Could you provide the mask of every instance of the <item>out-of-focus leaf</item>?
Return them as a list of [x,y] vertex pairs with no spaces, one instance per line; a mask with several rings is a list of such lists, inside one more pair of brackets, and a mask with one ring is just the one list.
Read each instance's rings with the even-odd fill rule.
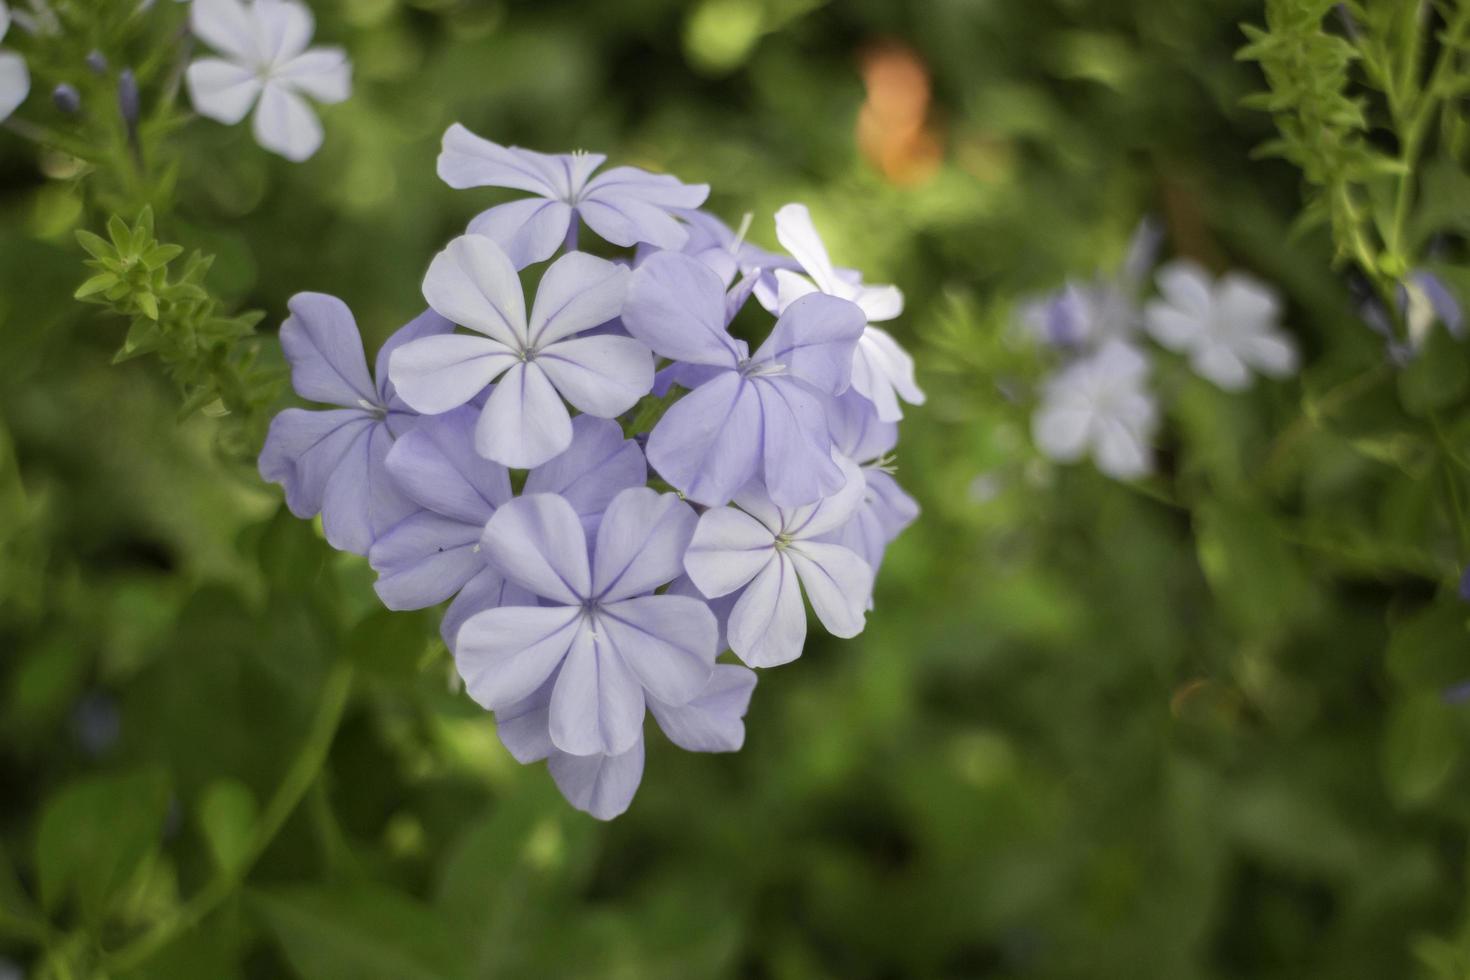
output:
[[1430,330],[1423,348],[1398,375],[1398,392],[1405,409],[1415,416],[1425,416],[1448,408],[1463,398],[1470,385],[1470,369],[1465,346],[1453,338],[1444,328],[1436,326]]
[[229,872],[241,865],[248,855],[258,813],[258,807],[254,795],[248,787],[235,780],[221,779],[209,785],[198,805],[198,819],[216,866],[222,871]]
[[49,912],[57,912],[70,897],[85,921],[99,922],[142,864],[157,850],[170,797],[168,776],[160,770],[145,770],[129,774],[94,776],[68,785],[46,803],[40,814],[36,840],[36,862],[41,903]]
[[1453,773],[1464,752],[1464,729],[1457,722],[1453,708],[1432,692],[1406,697],[1391,707],[1384,736],[1381,763],[1384,780],[1392,796],[1401,806],[1414,807],[1427,803],[1440,792]]
[[443,918],[409,896],[375,885],[362,883],[347,887],[314,886],[250,892],[251,904],[301,980],[454,980],[465,975],[462,945],[449,930]]

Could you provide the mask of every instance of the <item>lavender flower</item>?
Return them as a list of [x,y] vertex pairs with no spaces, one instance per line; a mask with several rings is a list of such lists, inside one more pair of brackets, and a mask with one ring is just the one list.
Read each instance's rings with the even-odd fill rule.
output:
[[1453,338],[1464,339],[1464,314],[1461,304],[1438,275],[1422,269],[1413,272],[1399,284],[1396,293],[1398,310],[1407,327],[1407,340],[1399,340],[1382,303],[1376,299],[1368,299],[1363,305],[1362,315],[1371,329],[1386,339],[1390,358],[1401,365],[1409,362],[1423,346],[1434,324],[1442,322]]
[[[795,271],[801,267],[794,259],[768,251],[747,241],[745,235],[751,218],[748,213],[739,231],[732,230],[719,219],[703,210],[682,210],[675,213],[688,227],[689,239],[680,251],[702,262],[718,275],[726,289],[730,288],[739,275],[754,276],[754,294],[759,302],[768,309],[775,311],[779,287],[775,274],[780,269]],[[657,251],[650,246],[640,246],[640,253],[635,260],[636,266]]]
[[410,429],[417,416],[398,398],[385,367],[398,346],[452,329],[450,323],[428,311],[390,337],[377,356],[375,384],[368,373],[360,336],[351,312],[341,300],[324,294],[300,293],[290,300],[291,315],[281,327],[281,341],[291,366],[293,386],[302,398],[341,407],[329,411],[285,410],[273,420],[258,462],[263,479],[284,485],[288,508],[298,517],[309,518],[320,512],[327,541],[340,550],[365,555],[379,535],[415,510],[413,502],[401,492],[386,470],[386,458],[395,438]]
[[688,704],[704,690],[713,673],[717,626],[703,602],[684,596],[652,593],[678,576],[696,519],[692,510],[674,495],[636,488],[622,491],[608,506],[590,550],[581,520],[565,498],[552,494],[525,495],[500,507],[485,527],[481,545],[491,561],[508,580],[541,598],[543,605],[504,606],[474,615],[461,628],[455,648],[456,663],[472,697],[489,710],[508,709],[532,695],[553,677],[548,710],[548,736],[556,749],[574,755],[622,755],[638,744],[648,696],[674,706]]
[[578,252],[567,253],[548,268],[540,284],[529,321],[516,268],[493,240],[478,234],[455,238],[432,262],[422,288],[431,308],[450,320],[484,335],[433,337],[405,346],[394,355],[389,372],[407,403],[428,414],[441,414],[469,401],[499,377],[475,429],[475,446],[483,456],[516,469],[540,465],[565,450],[572,440],[571,420],[562,398],[584,413],[611,419],[632,407],[653,385],[653,358],[639,341],[619,335],[575,336],[615,318],[622,307],[629,273],[622,266]]
[[[562,794],[575,806],[601,820],[613,819],[628,808],[640,782],[644,763],[644,740],[640,737],[633,747],[621,754],[576,756],[558,750],[549,736],[553,681],[548,681],[531,696],[496,714],[498,734],[512,756],[525,765],[546,758],[549,770]],[[703,690],[685,705],[673,706],[649,697],[646,705],[665,735],[679,747],[696,752],[735,752],[742,747],[745,734],[743,719],[757,680],[755,672],[737,665],[717,664]]]
[[1131,479],[1145,475],[1152,467],[1151,441],[1158,424],[1157,404],[1144,386],[1149,362],[1138,349],[1120,340],[1111,340],[1098,351],[1065,367],[1046,383],[1042,404],[1033,418],[1033,437],[1041,452],[1059,462],[1076,462],[1090,453],[1102,473],[1117,479]]
[[865,492],[853,516],[826,539],[848,548],[864,560],[876,575],[888,545],[918,518],[919,505],[900,487],[892,474],[892,453],[898,442],[897,424],[880,420],[872,404],[852,390],[837,399],[830,423],[836,450],[859,464],[865,483]]
[[684,560],[688,575],[703,594],[714,599],[742,590],[731,612],[728,627],[731,648],[750,667],[771,667],[799,658],[806,635],[806,616],[802,601],[803,590],[822,624],[835,636],[852,637],[862,631],[873,582],[873,570],[856,552],[825,539],[852,519],[866,492],[865,478],[854,462],[838,457],[845,483],[839,491],[816,503],[794,508],[778,506],[753,483],[735,498],[735,507],[713,508],[701,516]]
[[650,258],[634,272],[623,314],[625,328],[659,354],[687,366],[681,380],[694,388],[669,409],[648,437],[648,460],[661,476],[690,499],[709,506],[722,505],[752,479],[760,479],[771,497],[787,507],[810,503],[841,488],[845,477],[831,457],[831,440],[825,415],[830,397],[847,389],[852,370],[854,346],[865,327],[861,310],[851,302],[824,295],[805,296],[789,305],[755,355],[725,329],[750,289],[737,290],[729,304],[718,275],[693,258],[669,251]]
[[672,176],[655,174],[633,167],[617,167],[593,177],[606,158],[603,154],[581,153],[549,155],[514,147],[504,147],[476,135],[458,123],[447,129],[438,163],[439,177],[456,190],[489,185],[526,191],[536,196],[490,208],[471,221],[468,232],[488,236],[499,244],[518,269],[550,258],[561,244],[575,249],[579,219],[606,241],[628,248],[642,242],[664,249],[681,249],[688,239],[688,231],[670,214],[673,210],[698,208],[708,195],[708,185],[685,185]]
[[[440,632],[451,649],[463,621],[475,613],[503,605],[534,605],[534,597],[505,579],[488,560],[479,543],[485,525],[496,509],[513,497],[506,467],[480,457],[472,447],[477,407],[465,406],[425,421],[394,444],[386,464],[402,492],[422,509],[388,530],[373,545],[368,559],[379,575],[376,591],[389,609],[423,609],[457,595],[444,615]],[[624,439],[617,423],[584,415],[573,420],[573,439],[567,450],[527,476],[525,493],[559,493],[571,504],[589,533],[594,534],[604,510],[619,491],[646,483],[646,464],[636,443]]]
[[1067,351],[1095,351],[1111,340],[1130,340],[1144,323],[1139,297],[1155,261],[1162,236],[1153,221],[1141,221],[1131,238],[1124,262],[1116,272],[1098,275],[1089,281],[1069,283],[1058,292],[1029,304],[1022,309],[1021,320],[1033,337],[1045,345]]
[[[30,91],[30,78],[26,63],[22,56],[13,52],[0,50],[0,121],[5,120],[24,102]],[[0,40],[3,40],[8,31],[11,21],[9,9],[4,0],[0,0]]]
[[1164,298],[1150,301],[1146,308],[1147,327],[1154,338],[1166,347],[1187,355],[1195,372],[1225,390],[1236,391],[1250,387],[1253,370],[1278,379],[1295,372],[1299,360],[1292,339],[1279,329],[1280,301],[1266,285],[1241,273],[1228,273],[1217,281],[1196,263],[1181,259],[1162,268],[1156,277]]
[[308,48],[315,24],[309,8],[292,0],[195,0],[189,15],[193,33],[225,57],[196,59],[188,68],[186,78],[193,105],[200,114],[227,125],[237,124],[255,107],[253,126],[256,141],[264,148],[296,163],[313,156],[323,141],[322,125],[303,95],[323,104],[341,103],[351,94],[351,65],[342,49],[334,47]]
[[[784,269],[774,271],[778,286],[777,309],[784,312],[797,298],[816,291],[852,301],[860,307],[869,323],[895,319],[903,310],[903,294],[894,286],[866,286],[857,272],[835,268],[804,204],[787,204],[776,213],[777,238],[802,267],[806,277]],[[865,329],[854,352],[851,385],[874,404],[882,421],[898,421],[903,414],[898,400],[921,405],[926,398],[915,382],[913,360],[889,333],[870,325]]]

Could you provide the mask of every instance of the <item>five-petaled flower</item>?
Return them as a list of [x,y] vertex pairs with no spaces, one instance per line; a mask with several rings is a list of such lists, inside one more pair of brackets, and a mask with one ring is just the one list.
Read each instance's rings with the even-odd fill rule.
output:
[[332,47],[308,48],[315,25],[309,8],[293,0],[194,0],[190,13],[191,30],[224,57],[198,59],[188,67],[186,78],[194,108],[201,114],[230,126],[239,122],[255,107],[253,130],[259,145],[296,163],[311,157],[322,144],[323,132],[317,116],[303,96],[325,104],[341,103],[351,94],[351,66],[343,49]]
[[476,448],[484,457],[514,468],[536,467],[565,450],[572,440],[572,421],[562,398],[584,413],[612,419],[630,408],[653,387],[653,359],[647,347],[633,338],[611,334],[576,336],[618,317],[629,279],[625,267],[579,252],[570,252],[548,267],[542,279],[528,320],[518,272],[498,245],[481,234],[458,237],[432,261],[422,288],[431,308],[451,321],[475,331],[482,336],[452,335],[429,338],[403,347],[394,354],[388,371],[405,401],[422,413],[438,414],[463,405],[499,378],[487,399],[474,435]]
[[1274,291],[1243,273],[1229,272],[1217,281],[1195,262],[1181,259],[1162,268],[1156,277],[1163,297],[1146,306],[1146,321],[1150,333],[1163,345],[1186,355],[1195,372],[1224,390],[1239,391],[1252,384],[1252,370],[1277,379],[1294,373],[1299,359],[1293,341],[1278,326],[1282,306]]
[[[781,313],[800,297],[816,291],[851,301],[860,307],[869,323],[891,320],[902,314],[905,299],[896,286],[868,286],[856,271],[835,268],[804,204],[787,204],[776,213],[777,238],[800,265],[806,276],[782,268],[773,272],[778,285],[776,310]],[[866,327],[853,354],[851,386],[875,404],[880,420],[897,422],[903,415],[899,399],[912,404],[922,404],[926,398],[915,382],[913,359],[890,334],[878,327]]]
[[831,397],[847,389],[852,370],[853,350],[865,326],[862,312],[853,302],[818,294],[792,302],[753,357],[744,342],[730,335],[726,327],[749,292],[750,281],[727,298],[719,277],[702,263],[686,255],[666,251],[648,259],[634,272],[622,318],[627,331],[660,354],[686,366],[679,379],[694,389],[674,403],[650,434],[647,449],[649,462],[662,477],[690,499],[712,507],[724,504],[753,479],[760,479],[773,499],[788,507],[812,502],[843,487],[843,472],[832,459],[827,414]]
[[622,755],[639,743],[649,696],[668,705],[685,705],[703,693],[714,671],[718,627],[706,604],[688,596],[654,593],[681,574],[683,559],[697,520],[692,509],[675,496],[642,487],[621,491],[609,505],[591,547],[580,519],[567,499],[551,494],[524,495],[501,506],[485,526],[481,546],[506,578],[543,601],[541,605],[503,606],[470,617],[460,630],[455,647],[455,659],[470,695],[488,710],[505,710],[533,695],[552,678],[547,719],[550,744],[571,756]]
[[849,522],[864,499],[867,483],[860,469],[848,459],[838,458],[845,483],[839,491],[813,504],[792,508],[778,506],[754,484],[735,497],[735,506],[710,509],[701,516],[684,560],[688,575],[704,595],[715,599],[743,589],[730,614],[727,634],[732,650],[751,667],[769,667],[788,663],[801,655],[806,633],[806,615],[802,600],[803,590],[822,624],[835,636],[852,637],[862,631],[873,582],[873,569],[853,551],[826,538]]
[[1152,439],[1158,424],[1157,404],[1144,385],[1149,367],[1147,359],[1133,345],[1114,339],[1093,354],[1073,362],[1049,379],[1044,388],[1042,403],[1033,418],[1033,436],[1041,452],[1059,462],[1076,462],[1090,452],[1099,470],[1116,479],[1131,479],[1145,475],[1152,467]]
[[467,231],[495,239],[518,269],[548,259],[562,245],[575,249],[579,219],[606,241],[627,248],[643,242],[666,250],[683,248],[689,233],[671,212],[699,207],[708,195],[708,185],[685,185],[672,176],[656,174],[630,166],[616,167],[593,176],[606,159],[603,154],[581,153],[551,155],[492,143],[456,123],[446,131],[438,164],[439,177],[455,189],[489,186],[527,191],[536,196],[492,207],[474,219]]
[[368,373],[361,337],[351,312],[341,300],[324,294],[300,293],[290,300],[291,315],[279,331],[297,394],[308,400],[340,407],[325,411],[286,409],[274,418],[258,462],[263,479],[283,484],[291,513],[306,519],[320,512],[327,541],[340,550],[365,555],[379,535],[417,509],[387,472],[386,459],[394,441],[418,420],[417,414],[401,401],[388,378],[387,364],[396,348],[424,337],[447,332],[452,325],[428,311],[392,335],[377,355],[375,383]]

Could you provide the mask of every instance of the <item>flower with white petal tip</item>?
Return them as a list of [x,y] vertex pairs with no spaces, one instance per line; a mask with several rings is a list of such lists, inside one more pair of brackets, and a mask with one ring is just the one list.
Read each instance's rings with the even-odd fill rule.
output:
[[1238,272],[1228,273],[1216,281],[1197,263],[1181,259],[1162,268],[1156,277],[1164,298],[1151,301],[1146,308],[1147,330],[1163,345],[1187,356],[1195,373],[1228,391],[1244,390],[1252,385],[1252,370],[1274,378],[1287,377],[1296,371],[1299,357],[1291,338],[1278,328],[1281,304],[1275,293],[1259,281]]
[[[0,122],[9,117],[29,95],[30,79],[26,63],[23,57],[13,52],[0,51]],[[0,0],[0,41],[4,38],[10,25],[11,18],[7,5]]]
[[230,126],[239,122],[254,108],[253,131],[259,145],[296,163],[316,153],[324,138],[321,123],[303,95],[323,104],[341,103],[351,94],[351,65],[342,49],[333,47],[307,48],[315,27],[309,8],[292,0],[194,0],[190,13],[192,32],[224,57],[198,59],[189,66],[186,77],[193,105],[200,114]]
[[842,490],[816,503],[793,508],[778,507],[754,482],[734,498],[735,507],[713,508],[701,516],[684,559],[686,573],[704,595],[714,600],[743,589],[729,616],[728,639],[735,654],[751,667],[769,667],[787,663],[800,657],[806,634],[806,615],[802,600],[803,590],[822,624],[835,636],[847,638],[862,632],[873,585],[873,570],[857,553],[825,538],[848,523],[863,501],[868,485],[858,466],[844,457],[835,457],[846,477]]
[[544,272],[528,319],[518,272],[502,249],[489,237],[467,234],[456,239],[432,261],[423,284],[423,293],[434,311],[477,334],[427,338],[434,342],[408,344],[395,353],[388,370],[398,391],[410,405],[427,414],[441,414],[469,401],[498,378],[475,427],[475,447],[484,457],[514,468],[537,467],[567,449],[574,431],[563,397],[583,413],[613,419],[630,408],[653,387],[653,355],[645,345],[629,336],[585,333],[619,316],[630,276],[625,267],[581,252],[565,253]]
[[862,309],[870,325],[865,330],[854,353],[851,386],[875,404],[881,421],[897,421],[904,416],[898,400],[922,405],[926,397],[915,381],[913,359],[889,333],[870,324],[893,319],[903,313],[904,295],[893,285],[871,286],[864,284],[859,272],[835,268],[804,204],[787,204],[776,213],[777,238],[801,266],[806,276],[782,268],[773,272],[778,286],[775,312],[781,313],[799,297],[817,291],[852,301]]
[[1059,462],[1076,462],[1090,453],[1100,471],[1116,479],[1132,479],[1148,474],[1152,465],[1151,441],[1158,425],[1157,403],[1144,386],[1149,363],[1138,349],[1120,340],[1112,340],[1094,354],[1069,364],[1046,382],[1042,404],[1033,418],[1033,438],[1044,455]]

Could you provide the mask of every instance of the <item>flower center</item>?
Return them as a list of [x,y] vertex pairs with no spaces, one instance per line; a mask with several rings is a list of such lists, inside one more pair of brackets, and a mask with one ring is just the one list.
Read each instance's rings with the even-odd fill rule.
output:
[[787,372],[787,366],[779,361],[758,361],[748,358],[739,363],[738,369],[741,375],[746,378],[761,377],[767,377],[783,375]]

